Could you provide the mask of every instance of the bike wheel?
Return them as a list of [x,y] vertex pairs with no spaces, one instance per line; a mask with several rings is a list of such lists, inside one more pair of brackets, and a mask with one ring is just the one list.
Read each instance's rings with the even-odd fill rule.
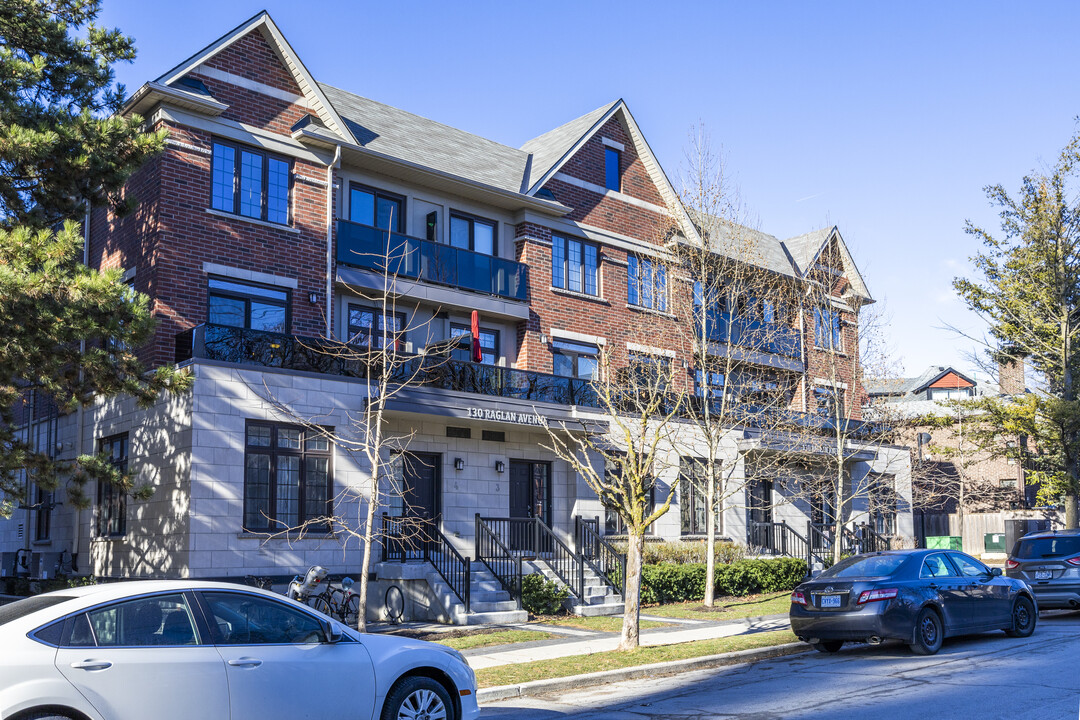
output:
[[349,596],[343,609],[343,615],[341,619],[344,624],[352,628],[356,628],[358,623],[360,608],[360,601],[359,596],[354,594]]
[[328,600],[322,596],[316,596],[309,603],[312,608],[328,616],[333,617],[332,609]]

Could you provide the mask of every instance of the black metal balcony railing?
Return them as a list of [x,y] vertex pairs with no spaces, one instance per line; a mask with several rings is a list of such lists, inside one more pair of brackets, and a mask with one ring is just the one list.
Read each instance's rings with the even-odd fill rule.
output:
[[[358,378],[366,377],[367,366],[362,359],[363,350],[328,340],[216,325],[202,324],[178,334],[175,343],[175,361],[179,363],[195,358],[247,365]],[[452,360],[437,356],[417,356],[395,367],[397,379],[428,387],[481,395],[569,406],[573,405],[603,409],[604,405],[590,381],[530,371]],[[749,428],[781,428],[785,426],[807,428],[826,435],[834,432],[839,423],[845,432],[855,436],[880,433],[879,424],[787,410],[743,404],[730,407],[724,417]],[[684,416],[700,412],[704,398],[690,397],[682,409]]]
[[707,338],[712,342],[728,344],[791,358],[801,358],[800,331],[778,323],[769,323],[737,317],[731,313],[709,313]]
[[419,280],[520,301],[527,300],[528,270],[526,265],[510,260],[396,233],[344,220],[337,220],[337,262],[403,278]]

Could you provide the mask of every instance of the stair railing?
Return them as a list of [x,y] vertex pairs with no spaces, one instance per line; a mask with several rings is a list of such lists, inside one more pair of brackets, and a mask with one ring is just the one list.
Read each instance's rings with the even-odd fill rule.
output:
[[460,553],[438,528],[435,521],[425,518],[406,516],[390,516],[383,512],[382,520],[383,560],[389,562],[405,562],[409,560],[416,560],[430,563],[463,604],[466,612],[471,612],[471,560]]
[[570,591],[579,601],[584,602],[584,566],[580,556],[558,537],[550,527],[539,518],[532,518],[534,525],[534,532],[537,540],[536,547],[543,548],[543,559],[557,577],[568,587]]
[[493,527],[477,513],[475,517],[475,557],[486,566],[515,601],[518,609],[522,608],[521,597],[522,559],[520,555],[513,552],[501,539]]
[[578,554],[582,561],[582,572],[586,564],[625,600],[626,555],[617,551],[599,532],[599,517],[591,520],[575,516],[575,543]]

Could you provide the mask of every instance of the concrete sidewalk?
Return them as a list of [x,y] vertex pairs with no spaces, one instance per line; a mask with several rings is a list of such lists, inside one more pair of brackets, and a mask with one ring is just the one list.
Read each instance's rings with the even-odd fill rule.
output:
[[[551,632],[561,637],[522,643],[463,651],[471,667],[478,670],[484,668],[615,650],[619,642],[619,633],[592,631],[534,623],[501,626],[501,629],[513,629]],[[642,615],[640,619],[672,623],[670,627],[652,628],[641,631],[640,642],[641,646],[656,646],[787,629],[789,625],[788,616],[785,614],[745,618],[726,621],[686,620]]]

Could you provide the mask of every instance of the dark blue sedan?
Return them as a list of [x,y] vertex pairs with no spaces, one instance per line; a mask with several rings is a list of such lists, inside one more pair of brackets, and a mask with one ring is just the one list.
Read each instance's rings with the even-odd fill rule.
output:
[[1022,580],[1004,577],[999,568],[990,568],[967,554],[946,550],[902,550],[864,554],[842,560],[815,578],[798,586],[791,596],[790,623],[795,636],[823,652],[837,652],[847,640],[875,645],[889,638],[907,642],[914,653],[928,655],[938,652],[945,637],[1002,629],[1010,637],[1027,637],[1034,631],[1038,615],[1036,602],[1029,586]]

